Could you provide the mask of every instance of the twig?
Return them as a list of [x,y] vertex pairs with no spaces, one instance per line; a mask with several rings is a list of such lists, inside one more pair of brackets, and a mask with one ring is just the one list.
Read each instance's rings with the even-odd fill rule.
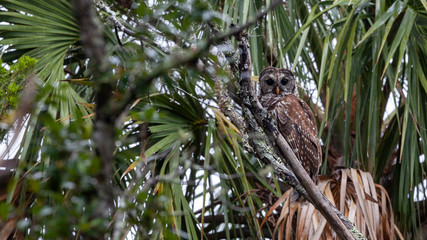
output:
[[116,25],[114,25],[115,32],[114,30],[116,38],[119,44],[123,51],[123,43],[122,43],[118,33],[118,29]]
[[224,40],[243,31],[255,23],[261,18],[278,6],[283,0],[276,0],[264,11],[260,12],[256,17],[242,25],[241,26],[233,27],[226,33],[221,33],[217,34],[205,41],[202,40],[196,47],[184,52],[175,54],[171,56],[160,65],[158,67],[152,68],[148,71],[140,73],[137,79],[135,86],[131,88],[129,92],[118,107],[116,112],[121,112],[125,110],[130,103],[133,102],[136,96],[136,88],[140,87],[148,84],[156,78],[166,73],[171,69],[187,64],[187,63],[195,61],[208,51],[211,46]]
[[116,14],[116,13],[109,8],[102,0],[98,0],[95,4],[100,10],[104,11],[109,15],[108,19],[113,23],[115,27],[127,34],[131,36],[135,36],[136,34],[136,32],[132,30],[127,28],[117,19]]

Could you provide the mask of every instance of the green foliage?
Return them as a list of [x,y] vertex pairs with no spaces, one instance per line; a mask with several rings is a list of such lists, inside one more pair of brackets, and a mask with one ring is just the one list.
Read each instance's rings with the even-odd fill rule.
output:
[[46,141],[41,150],[41,157],[44,161],[34,166],[27,176],[28,182],[27,196],[34,196],[34,205],[29,209],[31,218],[29,224],[33,230],[30,235],[34,238],[69,238],[71,233],[88,237],[95,237],[103,235],[109,223],[101,218],[94,218],[93,213],[99,210],[99,201],[94,197],[98,186],[96,176],[101,170],[101,165],[99,160],[90,149],[90,140],[85,132],[90,123],[82,121],[74,121],[66,129],[44,112],[41,116],[44,123],[49,128],[45,128]]
[[[0,118],[2,121],[6,121],[10,112],[17,109],[21,94],[25,86],[27,77],[33,72],[37,61],[36,59],[26,56],[21,56],[17,62],[10,66],[8,66],[0,61]],[[0,139],[4,139],[3,138],[7,131],[5,128],[0,131]]]
[[[220,57],[207,49],[197,56],[198,60],[185,61],[186,57],[205,47],[215,30],[226,33],[231,23],[241,25],[250,20],[271,1],[198,0],[192,1],[112,1],[98,2],[96,9],[103,26],[110,64],[114,96],[113,103],[118,104],[129,96],[130,89],[137,95],[130,100],[132,107],[115,119],[113,188],[109,191],[115,198],[114,218],[100,217],[101,188],[98,184],[104,166],[94,150],[96,143],[92,137],[95,112],[93,87],[97,80],[88,69],[88,61],[80,42],[80,31],[73,14],[72,4],[65,0],[2,0],[0,4],[0,44],[4,45],[2,60],[11,67],[0,66],[0,111],[2,119],[10,110],[16,109],[27,76],[34,72],[42,82],[37,90],[32,111],[22,129],[25,133],[16,157],[21,162],[10,184],[8,199],[0,203],[0,226],[17,216],[17,228],[35,238],[121,238],[131,235],[141,239],[170,239],[263,238],[272,236],[274,223],[259,226],[260,219],[283,191],[268,166],[263,166],[245,150],[238,131],[218,109],[214,91],[215,78],[225,79],[233,90],[235,77],[222,66]],[[302,98],[307,101],[315,113],[324,147],[323,174],[330,174],[335,166],[357,167],[371,173],[376,183],[381,183],[390,194],[397,222],[407,237],[415,236],[420,225],[413,198],[415,187],[425,179],[426,163],[418,161],[427,151],[427,81],[425,69],[427,61],[426,1],[301,1],[291,0],[279,6],[248,29],[255,76],[266,66],[273,65],[293,69],[298,79]]]
[[0,108],[0,118],[5,118],[8,111],[16,109],[19,99],[19,97],[25,85],[25,81],[27,77],[34,69],[37,60],[33,58],[26,56],[21,56],[16,63],[10,66],[10,70],[7,70],[5,67],[1,66],[0,73],[0,97],[1,101]]

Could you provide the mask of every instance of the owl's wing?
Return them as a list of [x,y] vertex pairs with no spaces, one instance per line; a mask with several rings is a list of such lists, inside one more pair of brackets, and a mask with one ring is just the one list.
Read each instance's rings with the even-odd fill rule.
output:
[[312,144],[316,147],[316,150],[312,149],[311,150],[315,152],[314,157],[318,159],[318,161],[313,161],[314,166],[313,167],[317,169],[317,173],[322,163],[322,151],[320,143],[318,137],[318,133],[316,125],[316,121],[313,113],[307,103],[305,102],[301,99],[296,97],[301,106],[304,110],[304,112],[308,114],[309,120],[310,130],[312,130],[313,131],[308,134],[304,134],[304,135],[308,135],[307,137]]
[[280,132],[288,142],[290,146],[306,170],[313,179],[316,180],[319,168],[321,164],[321,148],[317,136],[317,130],[315,125],[314,116],[307,104],[297,97],[293,95],[289,95],[284,97],[281,101],[277,102],[274,113],[277,117],[278,124]]

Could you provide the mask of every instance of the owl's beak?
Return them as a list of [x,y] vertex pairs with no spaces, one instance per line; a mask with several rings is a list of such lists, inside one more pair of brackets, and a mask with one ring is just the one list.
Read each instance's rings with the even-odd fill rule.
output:
[[276,94],[279,95],[279,87],[276,87]]

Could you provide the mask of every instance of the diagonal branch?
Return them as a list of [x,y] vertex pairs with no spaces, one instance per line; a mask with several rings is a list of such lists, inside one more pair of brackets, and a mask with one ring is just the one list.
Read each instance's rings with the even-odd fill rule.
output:
[[[297,181],[287,182],[316,207],[324,216],[341,239],[366,239],[341,212],[332,205],[329,201],[318,189],[312,181],[294,154],[287,142],[277,129],[274,119],[271,118],[266,110],[262,107],[257,98],[254,85],[250,78],[252,70],[251,59],[250,59],[248,38],[246,34],[240,34],[238,38],[239,43],[240,59],[239,67],[240,75],[239,83],[241,88],[239,94],[242,100],[243,116],[248,126],[247,130],[251,132],[251,128],[261,133],[260,129],[263,130],[268,138],[268,140],[261,136],[256,140],[249,142],[256,145],[258,141],[262,141],[270,146],[275,145],[291,168],[294,174],[289,175],[289,170],[284,167],[275,166],[275,169],[286,182],[289,178],[293,179],[296,175]],[[270,162],[274,167],[278,162]]]
[[208,39],[200,42],[197,46],[189,50],[177,54],[171,55],[157,67],[152,68],[148,71],[142,72],[138,74],[137,80],[123,100],[117,107],[115,111],[119,113],[126,110],[128,105],[135,100],[136,94],[136,89],[146,86],[158,77],[162,76],[170,70],[177,67],[182,66],[190,62],[192,62],[198,59],[208,52],[210,47],[243,31],[254,24],[263,17],[282,3],[282,0],[276,0],[271,3],[269,7],[257,14],[254,18],[239,26],[234,26],[224,33],[217,33]]

